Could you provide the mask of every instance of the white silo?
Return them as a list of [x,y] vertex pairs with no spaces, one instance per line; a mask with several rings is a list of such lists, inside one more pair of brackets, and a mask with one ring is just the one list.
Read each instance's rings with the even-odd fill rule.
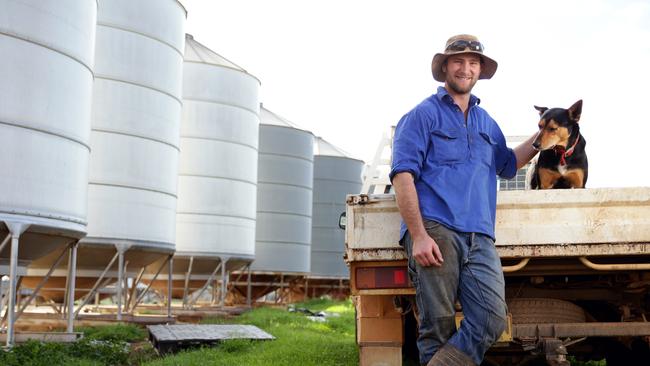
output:
[[[261,121],[259,139],[258,181],[255,259],[251,267],[254,272],[274,275],[280,286],[284,286],[283,281],[285,275],[294,276],[308,275],[310,268],[313,168],[313,136],[311,132],[300,129],[287,120],[261,106],[260,115]],[[254,290],[254,299],[265,294]],[[276,289],[270,285],[269,290]]]
[[[176,253],[174,257],[173,291],[174,297],[183,297],[184,303],[191,305],[190,293],[200,288],[204,291],[216,278],[221,278],[222,295],[224,291],[226,273],[244,267],[255,258],[255,235],[259,117],[259,93],[260,81],[240,67],[219,55],[187,35],[185,46],[183,78],[183,108],[181,130],[178,200],[177,214]],[[195,293],[194,300],[201,295]]]
[[63,255],[60,250],[77,241],[86,234],[90,115],[92,88],[97,5],[94,1],[72,0],[36,0],[20,1],[0,0],[0,116],[0,199],[0,275],[9,274],[11,279],[9,288],[7,344],[12,344],[14,333],[16,282],[20,264],[22,270],[33,261],[52,252]]
[[[312,235],[310,281],[318,279],[347,279],[349,275],[348,268],[343,259],[344,249],[344,231],[338,226],[340,214],[345,211],[346,194],[359,194],[362,184],[361,175],[364,162],[353,158],[345,152],[317,136],[314,143],[314,173],[313,196]],[[319,290],[312,285],[312,292],[318,294]]]
[[146,266],[162,257],[171,258],[175,248],[175,224],[181,102],[182,65],[185,37],[184,26],[187,12],[177,0],[100,0],[98,4],[95,61],[95,76],[92,107],[88,196],[88,236],[81,241],[78,254],[77,275],[78,282],[95,283],[90,290],[87,285],[79,294],[88,292],[77,311],[91,298],[93,290],[117,278],[117,315],[121,318],[124,276],[132,276]]

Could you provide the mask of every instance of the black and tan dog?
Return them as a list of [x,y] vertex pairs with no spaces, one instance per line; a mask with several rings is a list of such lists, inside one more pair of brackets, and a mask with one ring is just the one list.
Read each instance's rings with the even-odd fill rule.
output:
[[540,151],[531,181],[531,189],[572,188],[584,188],[587,180],[588,172],[588,162],[585,150],[586,142],[580,131],[578,122],[581,116],[582,100],[579,100],[568,109],[558,108],[534,107],[540,112],[539,132],[533,144],[534,148]]

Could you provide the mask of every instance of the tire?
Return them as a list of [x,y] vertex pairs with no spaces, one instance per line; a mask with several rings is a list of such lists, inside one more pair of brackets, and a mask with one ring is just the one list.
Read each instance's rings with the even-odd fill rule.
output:
[[516,298],[508,301],[508,307],[509,311],[512,315],[512,324],[537,324],[560,323],[580,323],[586,321],[586,316],[584,310],[580,307],[570,302],[556,299],[538,298]]

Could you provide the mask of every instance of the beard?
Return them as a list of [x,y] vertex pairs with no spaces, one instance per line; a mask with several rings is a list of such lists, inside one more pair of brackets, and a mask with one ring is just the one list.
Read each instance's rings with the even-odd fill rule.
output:
[[458,84],[452,76],[447,75],[446,82],[450,89],[457,94],[461,94],[461,95],[470,93],[474,86],[478,80],[476,79],[472,79],[468,86],[464,87]]

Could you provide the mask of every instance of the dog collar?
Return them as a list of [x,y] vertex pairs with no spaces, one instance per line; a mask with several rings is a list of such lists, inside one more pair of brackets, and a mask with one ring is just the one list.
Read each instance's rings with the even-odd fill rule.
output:
[[564,166],[568,163],[566,163],[566,158],[570,157],[574,151],[577,144],[580,138],[580,137],[579,133],[573,145],[569,149],[565,149],[565,147],[561,146],[555,146],[554,149],[556,155],[560,155],[560,166]]

